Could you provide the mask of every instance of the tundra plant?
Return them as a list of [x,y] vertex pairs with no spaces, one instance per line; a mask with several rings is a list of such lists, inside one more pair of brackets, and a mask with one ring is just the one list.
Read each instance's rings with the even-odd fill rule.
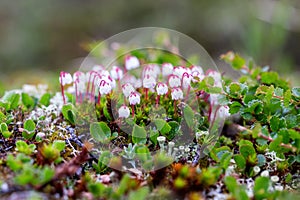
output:
[[[171,149],[190,144],[194,140],[196,132],[209,131],[200,145],[202,156],[208,153],[216,140],[223,126],[225,118],[229,116],[229,108],[218,99],[222,90],[222,78],[215,65],[203,48],[185,35],[170,30],[150,28],[138,29],[119,34],[96,46],[82,64],[81,68],[73,74],[73,80],[69,79],[72,75],[66,72],[61,72],[59,79],[61,84],[63,100],[66,100],[66,84],[71,87],[72,94],[68,94],[69,98],[69,103],[74,102],[75,110],[70,108],[64,115],[66,119],[79,128],[86,139],[95,144],[92,152],[99,155],[105,151],[110,151],[112,160],[119,159],[121,163],[118,167],[118,171],[124,169],[130,160],[121,159],[125,151],[116,151],[116,149],[123,149],[131,143],[136,144],[135,151],[136,156],[131,159],[137,159],[137,166],[151,170],[160,168],[165,166],[155,166],[155,154],[166,154],[172,157]],[[168,46],[163,42],[148,42],[150,38],[162,31],[166,31],[169,35],[168,40],[178,39],[185,45],[181,47]],[[130,38],[136,40],[137,36],[137,41],[129,44],[115,45],[120,41]],[[172,146],[169,150],[165,149],[161,143],[161,137],[167,139],[166,143]],[[108,57],[102,58],[97,53],[104,48],[107,53]],[[195,55],[200,56],[201,61],[195,61],[191,59]],[[125,50],[112,48],[111,46],[122,46]],[[186,54],[187,49],[195,49],[190,54]],[[86,130],[87,125],[91,125],[90,129]],[[95,127],[99,120],[101,125]],[[111,132],[115,133],[113,137]]]

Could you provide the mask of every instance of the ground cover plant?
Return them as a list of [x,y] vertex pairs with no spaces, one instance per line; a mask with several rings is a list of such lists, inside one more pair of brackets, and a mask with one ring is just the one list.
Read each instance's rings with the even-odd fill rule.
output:
[[285,199],[299,197],[300,175],[300,116],[299,112],[300,98],[300,88],[293,87],[275,72],[266,67],[257,66],[252,60],[248,61],[231,51],[221,56],[222,60],[241,73],[239,80],[233,80],[213,69],[204,70],[201,66],[191,66],[188,62],[184,63],[176,57],[164,54],[154,58],[149,51],[138,50],[120,57],[116,64],[108,70],[99,65],[87,71],[61,72],[58,78],[61,87],[59,92],[48,91],[45,85],[24,85],[22,89],[7,91],[0,101],[0,198],[15,199],[176,199]]

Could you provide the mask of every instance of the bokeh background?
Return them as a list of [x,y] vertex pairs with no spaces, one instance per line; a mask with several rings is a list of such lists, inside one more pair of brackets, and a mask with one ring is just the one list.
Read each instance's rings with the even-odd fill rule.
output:
[[19,87],[23,83],[49,82],[49,80],[59,80],[54,78],[60,70],[67,70],[77,66],[87,54],[87,44],[104,39],[123,31],[133,28],[148,26],[164,27],[176,30],[186,34],[200,43],[208,52],[222,69],[224,64],[218,57],[230,50],[237,52],[248,58],[252,58],[260,65],[268,65],[290,79],[293,85],[299,85],[300,81],[298,80],[300,64],[300,0],[279,1],[275,0],[230,0],[226,1],[222,0],[209,1],[205,0],[162,0],[150,1],[132,0],[128,1],[116,0],[53,0],[49,1],[43,0],[0,0],[0,88],[9,89]]

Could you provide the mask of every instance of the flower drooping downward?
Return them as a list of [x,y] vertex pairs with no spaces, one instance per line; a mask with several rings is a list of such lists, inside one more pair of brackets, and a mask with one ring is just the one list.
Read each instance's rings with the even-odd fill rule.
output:
[[118,111],[119,115],[119,118],[128,118],[130,114],[130,111],[128,107],[124,105],[120,107]]
[[61,90],[62,94],[64,103],[66,103],[66,101],[64,91],[64,86],[68,84],[71,84],[73,81],[72,75],[69,73],[62,71],[61,73],[60,71],[60,75],[59,82],[60,80]]
[[140,63],[137,57],[133,56],[127,56],[125,59],[125,66],[126,70],[131,70],[139,67],[140,65]]

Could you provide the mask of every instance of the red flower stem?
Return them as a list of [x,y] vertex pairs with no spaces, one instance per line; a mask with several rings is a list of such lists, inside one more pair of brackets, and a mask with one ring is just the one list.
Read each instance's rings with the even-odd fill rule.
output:
[[[242,132],[246,131],[250,133],[253,133],[253,131],[242,126],[238,124],[234,124],[231,126],[235,127],[238,131]],[[258,135],[258,137],[266,140],[270,142],[273,142],[274,140],[274,139],[268,136],[263,134],[264,133],[259,132]],[[291,149],[294,153],[297,150],[296,147],[294,147],[290,144],[281,143],[280,146],[286,148]]]
[[208,121],[212,120],[209,118],[211,118],[212,110],[213,105],[211,104],[210,104],[208,112]]
[[118,90],[121,94],[122,91],[122,87],[121,84],[120,79],[116,80],[118,81]]
[[145,96],[145,100],[149,99],[148,98],[148,88],[144,88]]
[[156,102],[156,108],[157,108],[159,103],[160,95],[157,95]]
[[81,93],[80,94],[80,103],[84,102],[83,101],[83,95],[85,94]]
[[66,102],[64,91],[64,88],[62,84],[62,77],[60,74],[61,84],[60,82],[61,87],[61,91],[63,99],[64,105]]
[[174,109],[174,116],[175,116],[177,111],[176,106],[176,101],[175,99],[173,103]]
[[93,79],[92,83],[92,87],[90,96],[90,100],[93,101],[93,99],[95,91],[95,82],[94,84],[96,76],[94,76]]
[[98,103],[96,104],[100,105],[101,101],[101,95],[99,91],[98,96]]
[[135,114],[134,105],[132,103],[131,107],[132,105],[132,116],[134,119]]
[[79,100],[78,95],[79,97],[77,86],[77,82],[75,82],[75,92],[76,104],[78,103],[78,98]]

